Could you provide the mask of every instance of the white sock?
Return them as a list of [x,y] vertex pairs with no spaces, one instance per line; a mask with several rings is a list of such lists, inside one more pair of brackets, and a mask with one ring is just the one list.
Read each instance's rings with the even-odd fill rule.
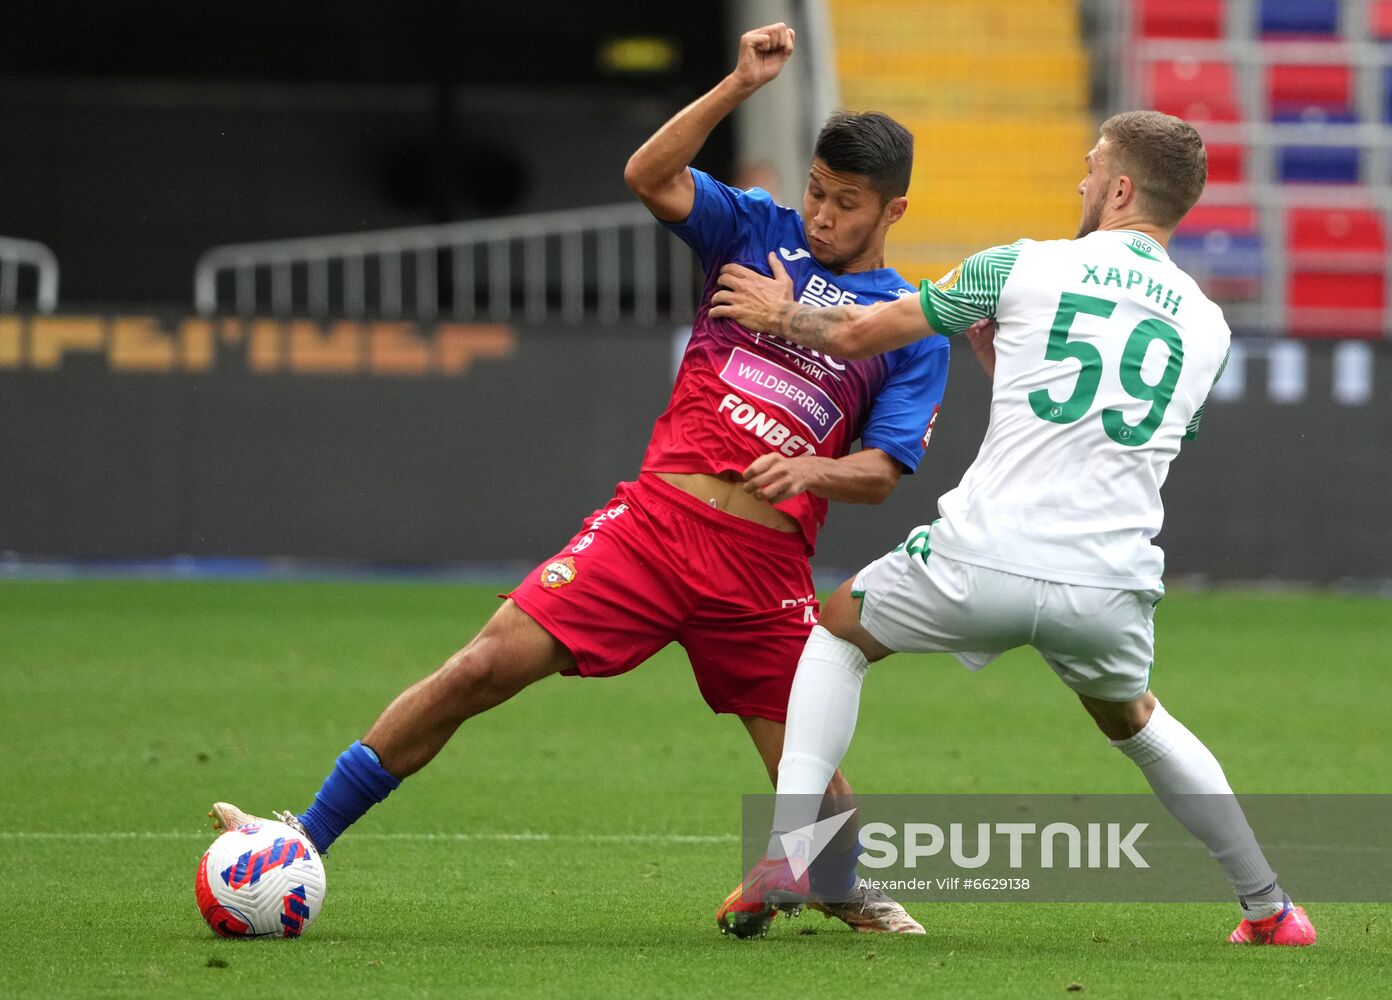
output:
[[862,683],[870,663],[856,645],[835,636],[821,626],[814,626],[798,665],[789,700],[782,757],[780,762],[773,830],[768,849],[771,859],[786,856],[779,834],[816,822],[821,800],[834,773],[849,746],[855,729]]
[[1137,764],[1165,808],[1192,834],[1204,843],[1227,875],[1249,919],[1258,919],[1280,911],[1285,897],[1231,789],[1219,763],[1206,746],[1157,702],[1148,724],[1132,738],[1110,742]]

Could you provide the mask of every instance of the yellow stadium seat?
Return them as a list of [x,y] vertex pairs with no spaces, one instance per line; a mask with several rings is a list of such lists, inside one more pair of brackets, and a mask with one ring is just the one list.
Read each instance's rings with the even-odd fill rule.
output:
[[1055,238],[1072,236],[1080,216],[1077,186],[1084,172],[1083,157],[1096,135],[1088,109],[1088,65],[1075,0],[911,0],[833,0],[829,3],[842,105],[851,110],[880,110],[903,122],[916,136],[916,156],[907,216],[890,231],[887,261],[911,279],[940,276],[969,252],[1020,237]]

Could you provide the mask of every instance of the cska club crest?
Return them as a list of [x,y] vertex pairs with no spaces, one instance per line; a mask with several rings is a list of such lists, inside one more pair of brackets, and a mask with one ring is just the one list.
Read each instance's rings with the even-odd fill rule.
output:
[[543,586],[549,589],[557,589],[573,581],[577,574],[574,558],[567,557],[549,563],[541,570],[540,581]]

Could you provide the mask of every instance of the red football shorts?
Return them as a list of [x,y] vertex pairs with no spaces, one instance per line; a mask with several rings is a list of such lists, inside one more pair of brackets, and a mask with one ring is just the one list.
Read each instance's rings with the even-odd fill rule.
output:
[[802,537],[750,522],[714,508],[653,475],[644,473],[637,482],[619,484],[613,501],[587,518],[582,528],[556,556],[536,569],[508,596],[572,652],[582,677],[614,676],[629,671],[675,640],[687,651],[699,689],[713,711],[783,721],[793,676],[818,610]]

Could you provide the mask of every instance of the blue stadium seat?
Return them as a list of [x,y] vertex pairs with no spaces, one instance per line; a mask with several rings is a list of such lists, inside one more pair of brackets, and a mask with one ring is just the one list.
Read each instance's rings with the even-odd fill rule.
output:
[[1310,65],[1279,63],[1268,66],[1265,73],[1267,100],[1272,119],[1278,121],[1310,121],[1355,122],[1355,74],[1349,64],[1326,64]]
[[1173,260],[1183,269],[1195,277],[1211,296],[1226,299],[1253,297],[1258,288],[1265,269],[1262,240],[1257,233],[1232,233],[1215,231],[1207,233],[1176,233],[1172,238],[1170,249]]
[[1327,109],[1316,106],[1308,106],[1303,108],[1281,107],[1272,110],[1272,121],[1279,123],[1310,123],[1353,124],[1358,122],[1357,113],[1350,109]]
[[1386,67],[1382,70],[1383,97],[1383,120],[1388,123],[1392,123],[1392,66]]
[[1292,183],[1358,183],[1360,179],[1361,151],[1359,147],[1327,146],[1288,146],[1280,149],[1278,156],[1278,172],[1281,181]]
[[1205,205],[1201,203],[1190,212],[1172,238],[1170,251],[1176,263],[1195,278],[1210,296],[1224,301],[1251,300],[1260,295],[1265,268],[1263,245],[1254,208],[1250,205]]
[[1338,0],[1262,0],[1259,19],[1259,30],[1263,36],[1332,36],[1338,33],[1339,9]]

